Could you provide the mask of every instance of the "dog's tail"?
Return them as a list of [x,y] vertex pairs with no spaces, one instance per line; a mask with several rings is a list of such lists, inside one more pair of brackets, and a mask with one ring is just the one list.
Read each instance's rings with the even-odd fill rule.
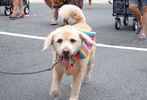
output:
[[64,21],[68,21],[70,17],[76,21],[76,23],[86,23],[85,17],[82,11],[79,7],[78,7],[74,5],[68,4],[63,6],[62,6],[59,11],[59,16],[61,16],[61,17]]

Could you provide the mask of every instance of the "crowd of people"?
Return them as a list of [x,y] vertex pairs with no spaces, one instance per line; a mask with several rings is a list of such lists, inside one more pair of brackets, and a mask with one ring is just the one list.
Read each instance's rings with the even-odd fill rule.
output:
[[[147,27],[147,0],[129,0],[129,6],[130,10],[132,13],[132,14],[138,22],[139,24],[138,23],[138,28],[136,32],[136,34],[140,35],[138,36],[139,40],[144,40],[146,39]],[[23,5],[23,0],[13,0],[13,9],[12,14],[8,17],[11,18],[24,18]],[[141,13],[138,8],[138,3],[141,2],[142,4],[143,15],[141,15]],[[19,13],[16,13],[18,6],[19,8]],[[90,2],[89,8],[91,8],[91,0],[89,0]],[[52,23],[55,24],[55,22],[53,19]],[[59,0],[55,0],[57,1]],[[110,3],[110,0],[109,1]]]

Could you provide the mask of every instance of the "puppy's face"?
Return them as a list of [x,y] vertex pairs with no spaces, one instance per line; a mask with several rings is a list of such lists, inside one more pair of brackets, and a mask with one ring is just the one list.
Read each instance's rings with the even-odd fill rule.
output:
[[64,58],[67,59],[71,58],[73,56],[80,50],[81,46],[83,40],[85,40],[90,43],[93,44],[95,44],[86,34],[77,30],[70,26],[66,26],[59,28],[48,35],[48,36],[45,41],[43,50],[45,50],[51,45],[52,45],[54,49],[57,53],[58,54]]
[[53,41],[52,43],[53,47],[57,53],[61,56],[65,58],[66,57],[71,57],[77,53],[77,52],[80,48],[82,43],[82,39],[80,37],[77,33],[77,31],[70,29],[67,29],[63,30],[61,32],[57,33],[54,34]]

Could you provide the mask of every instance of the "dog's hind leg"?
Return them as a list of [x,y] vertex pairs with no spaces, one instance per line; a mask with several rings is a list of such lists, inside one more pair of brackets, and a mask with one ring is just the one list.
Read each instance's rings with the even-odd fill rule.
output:
[[50,92],[50,94],[52,97],[56,97],[59,96],[59,90],[60,82],[62,78],[63,74],[63,70],[62,72],[61,70],[56,68],[56,65],[53,70],[53,75],[52,84]]

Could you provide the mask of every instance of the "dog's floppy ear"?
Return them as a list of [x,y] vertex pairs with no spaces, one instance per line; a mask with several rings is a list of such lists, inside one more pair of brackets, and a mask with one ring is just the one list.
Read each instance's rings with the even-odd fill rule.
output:
[[46,51],[52,43],[53,41],[53,37],[55,32],[54,31],[50,33],[47,37],[44,42],[44,45],[42,51]]
[[90,37],[86,34],[80,31],[79,32],[80,38],[82,38],[82,39],[87,41],[89,43],[93,45],[96,45],[96,43],[92,41]]

